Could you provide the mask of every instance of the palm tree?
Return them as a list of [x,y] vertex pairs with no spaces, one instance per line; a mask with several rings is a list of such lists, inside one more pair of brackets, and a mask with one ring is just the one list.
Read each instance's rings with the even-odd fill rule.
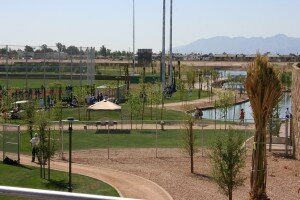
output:
[[250,100],[250,103],[253,110],[253,115],[255,123],[255,127],[254,142],[252,153],[252,167],[250,183],[251,187],[250,195],[250,199],[254,200],[258,200],[267,199],[266,188],[267,168],[266,145],[266,128],[268,120],[272,113],[273,108],[276,106],[280,99],[281,95],[281,86],[280,81],[278,75],[273,68],[268,62],[268,58],[265,56],[257,55],[256,60],[248,66],[248,70],[247,75],[245,82],[245,87]]

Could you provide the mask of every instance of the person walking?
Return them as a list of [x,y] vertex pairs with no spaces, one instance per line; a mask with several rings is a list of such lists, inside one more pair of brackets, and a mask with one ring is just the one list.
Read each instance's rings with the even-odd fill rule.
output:
[[245,114],[244,109],[241,109],[240,112],[240,123],[244,123]]
[[34,136],[30,141],[32,149],[32,161],[30,162],[35,162],[35,158],[37,153],[37,150],[39,142],[38,134],[36,132]]

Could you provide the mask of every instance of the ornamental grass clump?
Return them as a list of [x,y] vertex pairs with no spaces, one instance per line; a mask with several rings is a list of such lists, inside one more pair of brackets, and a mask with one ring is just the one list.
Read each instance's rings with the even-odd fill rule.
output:
[[277,105],[280,99],[281,95],[281,86],[278,74],[277,74],[273,68],[268,62],[268,58],[265,56],[257,55],[256,59],[248,66],[247,76],[245,82],[245,86],[250,102],[253,112],[253,117],[255,122],[255,126],[254,141],[252,153],[252,168],[250,182],[251,188],[250,195],[250,199],[255,200],[268,199],[266,192],[267,165],[266,148],[266,135],[267,131],[266,129],[269,118],[271,117],[273,108]]

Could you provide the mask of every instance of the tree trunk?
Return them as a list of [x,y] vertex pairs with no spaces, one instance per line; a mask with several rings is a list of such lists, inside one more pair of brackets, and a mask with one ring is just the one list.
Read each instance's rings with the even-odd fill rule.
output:
[[262,126],[260,127],[256,127],[255,135],[254,138],[254,142],[252,158],[252,166],[251,177],[250,181],[251,187],[250,198],[253,200],[263,200],[268,199],[266,192],[266,185],[267,171],[266,167],[267,167],[266,146],[266,128],[261,128],[266,126]]
[[190,128],[189,126],[190,130],[189,129],[190,133],[190,157],[191,161],[190,159],[191,163],[191,173],[194,173],[194,144],[193,129],[193,123],[190,123]]
[[153,94],[151,98],[151,102],[150,105],[151,103],[150,107],[150,111],[151,115],[150,113],[151,117],[151,121],[153,118],[153,113],[152,115],[153,107],[152,109],[153,104],[152,100],[153,98]]
[[192,154],[190,158],[191,160],[191,172],[193,175],[194,171],[194,163],[193,156]]
[[232,200],[232,190],[229,190],[228,196],[229,200]]
[[78,104],[78,119],[81,120],[80,111],[80,106]]
[[132,122],[133,118],[132,107],[132,102],[130,105],[131,109],[130,107],[130,119],[131,129],[132,131],[132,127],[133,123]]

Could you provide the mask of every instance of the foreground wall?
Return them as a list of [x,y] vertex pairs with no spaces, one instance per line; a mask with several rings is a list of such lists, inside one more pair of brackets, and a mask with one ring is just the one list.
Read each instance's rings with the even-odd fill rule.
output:
[[296,141],[295,139],[296,147],[296,158],[299,159],[300,159],[300,68],[294,66],[293,73],[293,77],[292,84],[293,82],[292,89],[292,105],[293,123],[293,130],[295,135]]

